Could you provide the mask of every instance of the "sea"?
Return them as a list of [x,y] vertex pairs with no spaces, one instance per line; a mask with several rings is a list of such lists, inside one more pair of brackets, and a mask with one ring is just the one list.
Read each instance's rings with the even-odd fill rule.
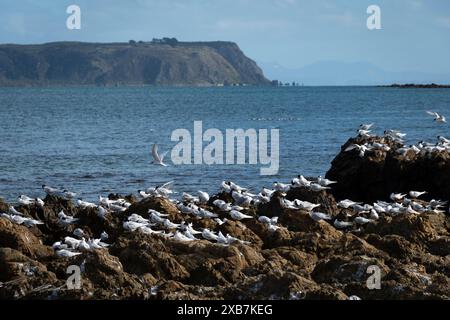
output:
[[[184,191],[194,193],[201,189],[213,193],[218,192],[221,181],[230,180],[257,192],[262,186],[270,187],[275,181],[286,182],[299,174],[310,176],[324,175],[343,144],[356,133],[358,126],[363,123],[374,123],[373,133],[382,134],[385,129],[397,129],[407,134],[405,143],[410,144],[421,140],[436,141],[437,135],[450,136],[449,124],[437,124],[425,111],[432,110],[450,116],[450,89],[408,89],[381,87],[214,87],[207,88],[186,87],[62,87],[40,88],[0,88],[0,197],[13,202],[21,193],[33,197],[45,197],[41,187],[44,184],[77,192],[79,198],[92,201],[110,193],[128,194],[173,180],[173,189],[180,194]],[[175,129],[186,129],[194,137],[194,121],[202,121],[203,131],[216,128],[225,135],[227,129],[267,129],[269,142],[271,129],[279,129],[279,171],[274,175],[261,175],[260,169],[268,166],[261,164],[179,164],[171,162],[171,151],[180,142],[170,139]],[[168,151],[165,160],[167,167],[152,165],[151,146],[158,143],[160,153]],[[209,143],[203,142],[202,148]]]

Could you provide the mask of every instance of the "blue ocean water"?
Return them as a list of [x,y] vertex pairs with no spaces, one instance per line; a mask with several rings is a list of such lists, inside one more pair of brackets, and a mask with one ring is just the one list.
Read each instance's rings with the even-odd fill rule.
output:
[[[371,87],[234,87],[212,88],[102,87],[71,87],[67,88],[0,88],[0,197],[12,200],[22,193],[31,196],[43,196],[41,184],[66,188],[79,193],[83,199],[92,200],[112,192],[127,194],[171,180],[175,181],[175,190],[195,192],[200,189],[216,192],[221,180],[228,179],[255,189],[271,185],[273,181],[287,181],[299,173],[309,176],[324,175],[341,146],[349,137],[355,135],[358,124],[375,122],[374,132],[381,133],[386,129],[398,129],[408,134],[407,143],[415,143],[423,139],[434,141],[437,135],[449,136],[449,125],[437,125],[424,111],[430,109],[450,116],[450,89],[402,89]],[[172,165],[165,167],[151,165],[150,145],[157,142],[162,152],[176,146],[170,139],[173,129],[184,128],[193,132],[193,123],[197,120],[203,121],[203,129],[218,128],[225,133],[225,129],[276,128],[280,130],[280,168],[277,176],[260,176],[260,165]]]

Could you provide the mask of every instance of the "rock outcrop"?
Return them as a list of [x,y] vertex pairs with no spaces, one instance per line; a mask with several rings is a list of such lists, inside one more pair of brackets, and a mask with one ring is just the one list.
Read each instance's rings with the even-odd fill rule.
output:
[[[342,147],[340,152],[332,162],[331,168],[325,176],[330,179],[339,181],[333,187],[332,193],[338,200],[347,198],[356,201],[362,201],[368,203],[388,199],[391,193],[407,193],[412,190],[428,192],[422,197],[426,199],[439,199],[446,200],[450,199],[450,152],[415,153],[411,149],[404,155],[397,151],[404,146],[395,141],[378,137],[366,139],[359,137],[349,139]],[[357,151],[343,151],[352,144],[360,144],[376,142],[382,142],[390,147],[389,151],[374,150],[366,152],[365,157],[360,157]]]

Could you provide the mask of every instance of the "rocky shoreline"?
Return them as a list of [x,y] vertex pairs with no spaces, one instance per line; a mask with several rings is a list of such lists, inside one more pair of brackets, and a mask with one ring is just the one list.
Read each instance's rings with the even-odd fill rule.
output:
[[395,84],[384,86],[380,86],[383,87],[393,88],[410,89],[446,89],[450,88],[450,85],[445,85],[432,83],[430,84]]
[[[450,299],[450,218],[448,212],[450,166],[448,142],[419,146],[418,150],[404,147],[396,132],[386,132],[382,138],[361,133],[348,141],[334,161],[326,177],[337,182],[300,177],[287,184],[276,183],[273,190],[263,190],[257,196],[229,182],[222,183],[222,191],[214,196],[199,194],[198,198],[185,194],[179,203],[173,199],[169,188],[151,188],[137,195],[121,196],[112,194],[93,205],[50,190],[43,203],[22,197],[22,204],[13,207],[0,200],[0,260],[0,299],[342,299]],[[67,268],[71,265],[79,266],[81,271],[81,289],[67,288]],[[368,285],[371,265],[380,270],[380,289]],[[409,191],[418,189],[428,192],[415,198],[408,195]]]

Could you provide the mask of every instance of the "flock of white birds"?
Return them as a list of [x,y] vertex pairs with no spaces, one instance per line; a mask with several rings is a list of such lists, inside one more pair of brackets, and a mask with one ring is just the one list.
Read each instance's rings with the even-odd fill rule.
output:
[[[407,135],[397,130],[386,130],[381,138],[373,142],[367,142],[363,144],[351,144],[343,151],[347,152],[357,150],[360,157],[364,157],[368,151],[380,150],[384,152],[389,152],[392,148],[387,144],[388,140],[396,142],[402,146],[395,149],[395,152],[405,157],[411,150],[415,155],[430,156],[435,153],[446,152],[450,152],[450,140],[442,136],[437,136],[437,142],[433,143],[421,141],[419,143],[408,146],[404,145],[404,139]],[[359,137],[366,139],[377,137],[370,132],[373,124],[362,124],[357,131]],[[436,119],[435,120],[440,123],[446,123],[445,117],[433,112],[428,112],[431,114],[435,114]]]
[[[300,174],[289,183],[274,182],[272,189],[264,188],[257,194],[230,181],[223,181],[220,187],[221,191],[230,194],[233,200],[231,203],[218,199],[210,203],[210,194],[200,190],[196,196],[186,193],[178,200],[173,197],[172,182],[138,191],[138,196],[142,198],[156,197],[166,199],[174,204],[182,214],[203,219],[211,219],[217,226],[228,222],[227,218],[220,219],[218,213],[226,214],[234,221],[255,219],[267,226],[269,233],[284,227],[278,223],[278,217],[256,216],[247,213],[254,211],[249,209],[271,201],[274,194],[282,209],[307,212],[314,221],[328,220],[336,229],[359,231],[363,225],[374,223],[383,216],[410,215],[419,215],[425,213],[443,213],[447,202],[436,200],[427,202],[417,199],[426,193],[425,191],[411,191],[407,194],[392,193],[390,197],[393,202],[378,201],[372,204],[365,204],[346,199],[337,203],[338,207],[344,209],[346,218],[339,220],[329,213],[325,213],[318,210],[321,205],[298,199],[289,200],[285,197],[291,189],[305,188],[313,192],[319,192],[330,189],[330,185],[338,182],[320,177],[309,180]],[[123,223],[123,229],[132,232],[139,232],[185,242],[203,239],[222,245],[229,245],[236,242],[248,243],[231,235],[209,229],[195,230],[192,223],[176,223],[170,220],[166,214],[150,209],[147,218],[132,212]],[[80,254],[84,251],[106,248],[108,236],[104,231],[99,239],[87,239],[82,229],[76,228],[73,232],[73,236],[68,236],[52,245],[56,254],[62,257],[72,257]],[[106,197],[99,196],[98,204],[80,200],[75,200],[76,205],[81,208],[95,208],[100,218],[105,219],[105,214],[112,214],[128,210],[132,203],[124,199],[112,200]],[[438,136],[438,143],[432,144],[422,142],[417,145],[399,148],[396,152],[405,153],[411,150],[417,153],[450,151],[450,140]],[[0,213],[0,217],[5,218],[17,224],[31,227],[44,223],[35,219],[27,217],[11,205],[8,213]],[[390,151],[389,146],[381,142],[359,145],[353,144],[343,151],[358,150],[360,157],[364,156],[366,151],[376,149]],[[46,194],[65,198],[71,201],[76,197],[76,193],[43,185],[43,189]],[[79,219],[62,212],[58,213],[59,224],[64,227],[79,224]],[[17,202],[22,205],[33,205],[45,207],[43,199],[21,195]],[[384,131],[383,139],[387,138],[402,142],[406,134],[393,130]],[[370,131],[373,124],[362,124],[358,130],[358,135],[365,138],[371,137]],[[445,123],[445,118],[436,116],[436,121]]]

